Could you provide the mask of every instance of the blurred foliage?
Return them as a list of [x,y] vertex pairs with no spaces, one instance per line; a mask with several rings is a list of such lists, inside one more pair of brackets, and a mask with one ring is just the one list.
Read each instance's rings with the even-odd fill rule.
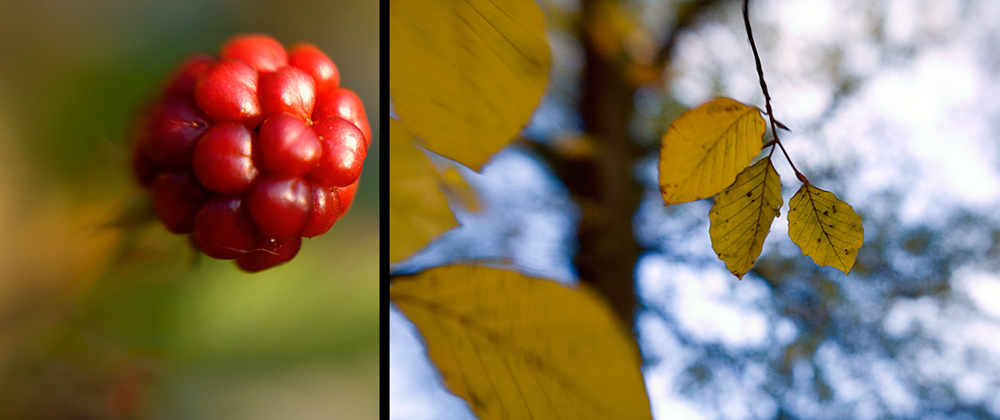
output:
[[391,300],[420,330],[427,343],[428,354],[452,392],[464,399],[480,419],[552,418],[556,419],[589,418],[651,419],[645,385],[641,376],[638,349],[626,328],[596,291],[586,287],[570,288],[549,280],[502,269],[471,265],[451,265],[432,268],[414,275],[395,277],[389,292]]
[[[379,2],[263,1],[79,1],[0,2],[0,237],[0,338],[0,419],[168,419],[376,418],[379,412],[379,198]],[[343,85],[355,90],[364,102],[374,136],[353,209],[327,235],[307,241],[293,263],[255,275],[243,274],[230,262],[197,257],[185,239],[134,217],[144,201],[127,168],[131,118],[183,58],[198,52],[214,53],[226,38],[242,32],[267,32],[287,45],[301,40],[315,43],[337,63]]]

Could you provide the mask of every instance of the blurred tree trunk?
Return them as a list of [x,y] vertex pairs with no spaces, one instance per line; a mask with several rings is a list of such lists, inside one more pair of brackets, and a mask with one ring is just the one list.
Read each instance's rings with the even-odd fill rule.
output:
[[595,44],[595,34],[588,32],[595,26],[587,24],[597,18],[599,0],[590,0],[583,3],[583,27],[582,39],[585,51],[585,64],[581,111],[588,141],[593,141],[597,151],[591,160],[578,162],[569,167],[575,174],[562,177],[583,212],[578,229],[579,249],[574,261],[580,280],[590,284],[603,293],[618,314],[628,326],[632,326],[636,300],[634,290],[634,268],[640,249],[632,236],[632,218],[640,203],[641,187],[633,175],[632,166],[639,152],[629,138],[628,127],[633,110],[631,87],[625,78],[626,63],[621,54],[603,56]]
[[[633,114],[633,87],[627,76],[629,60],[619,48],[617,53],[602,52],[595,40],[609,35],[595,33],[601,26],[591,24],[609,9],[600,7],[613,0],[585,0],[582,5],[581,38],[585,52],[585,65],[581,107],[581,114],[584,120],[586,138],[597,152],[590,159],[557,162],[556,168],[581,210],[582,215],[578,230],[579,249],[574,261],[580,280],[593,286],[605,296],[626,325],[633,326],[636,306],[634,271],[641,249],[633,238],[632,219],[641,201],[642,188],[635,176],[633,168],[636,159],[650,152],[630,140],[629,124]],[[656,68],[661,69],[668,63],[678,34],[694,23],[696,17],[714,4],[716,0],[680,3],[676,8],[676,22],[657,57]]]

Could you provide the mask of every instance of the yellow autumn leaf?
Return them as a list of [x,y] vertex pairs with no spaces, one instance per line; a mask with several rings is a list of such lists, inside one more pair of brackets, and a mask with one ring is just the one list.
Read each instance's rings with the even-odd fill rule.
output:
[[407,133],[401,122],[390,118],[390,147],[389,160],[390,174],[389,191],[390,203],[389,216],[390,242],[389,259],[391,263],[398,262],[425,245],[433,237],[457,225],[446,200],[439,189],[440,176],[431,161],[412,142],[412,137]]
[[453,159],[477,171],[496,152],[512,141],[525,125],[544,92],[550,66],[549,48],[544,30],[545,18],[535,1],[513,0],[477,0],[435,1],[391,0],[390,5],[390,89],[396,113],[411,132],[431,151]]
[[588,287],[575,288],[505,270],[471,266],[446,266],[430,269],[417,275],[399,278],[389,289],[390,298],[419,329],[425,338],[429,356],[440,371],[449,389],[468,402],[474,413],[481,419],[651,419],[651,413],[640,369],[640,355],[627,327],[621,324],[609,305]]
[[728,269],[740,279],[753,267],[762,250],[763,243],[769,232],[773,219],[779,215],[782,203],[780,179],[769,157],[759,161],[739,174],[734,183],[716,196],[714,204],[709,214],[712,245],[719,258],[725,262]]
[[445,169],[442,179],[439,187],[448,198],[449,202],[459,205],[466,210],[472,212],[477,212],[480,208],[480,204],[479,199],[475,192],[471,189],[465,179],[456,167],[450,167]]
[[729,98],[718,98],[684,113],[670,125],[662,140],[659,165],[660,177],[660,190],[666,204],[675,204],[697,200],[714,195],[733,183],[738,173],[748,166],[754,157],[760,152],[765,125],[758,108],[745,105]]
[[788,215],[790,237],[795,244],[799,245],[804,255],[810,256],[818,266],[834,266],[848,274],[857,257],[857,252],[864,242],[864,233],[861,219],[850,205],[836,198],[834,194],[805,183],[789,201],[790,209]]

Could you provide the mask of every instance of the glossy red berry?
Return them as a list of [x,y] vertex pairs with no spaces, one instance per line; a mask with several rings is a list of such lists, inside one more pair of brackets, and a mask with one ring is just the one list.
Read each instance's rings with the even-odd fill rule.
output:
[[329,186],[317,180],[312,180],[310,184],[312,195],[312,208],[307,220],[306,224],[301,233],[301,237],[313,237],[321,235],[327,232],[339,218],[341,214],[340,201],[339,195],[335,192],[335,188]]
[[289,261],[296,256],[301,246],[301,236],[282,240],[270,239],[263,240],[259,242],[254,250],[236,259],[237,265],[245,271],[253,273],[261,271]]
[[371,138],[371,133],[367,118],[360,98],[352,91],[348,89],[343,88],[320,95],[317,99],[316,105],[313,114],[313,120],[316,121],[327,117],[336,116],[348,120],[362,131],[366,144],[370,144]]
[[319,139],[313,129],[305,124],[302,120],[290,114],[282,113],[270,117],[261,124],[259,138],[261,163],[266,170],[289,175],[301,175],[307,173],[315,167],[322,152],[322,147]]
[[338,218],[343,216],[351,206],[353,202],[358,185],[358,181],[354,181],[356,182],[346,187],[335,189],[338,196],[341,208],[341,212]]
[[290,65],[300,69],[309,74],[315,82],[316,92],[321,93],[336,90],[339,86],[339,72],[335,65],[325,54],[312,44],[303,43],[293,46],[289,52],[288,60]]
[[352,91],[340,87],[340,75],[333,61],[312,44],[297,44],[288,54],[278,41],[267,35],[251,34],[232,37],[222,46],[218,57],[201,54],[189,57],[167,78],[158,97],[142,108],[131,133],[134,146],[131,157],[132,171],[140,185],[151,193],[154,211],[169,232],[189,235],[191,243],[206,255],[219,259],[235,259],[236,265],[246,272],[257,272],[292,260],[298,254],[302,238],[324,235],[351,206],[371,137],[361,100]]
[[355,125],[340,117],[328,117],[315,122],[313,128],[320,139],[322,151],[317,167],[310,173],[316,178],[331,186],[340,187],[346,186],[356,181],[360,175],[367,149],[362,133]]
[[177,234],[184,234],[192,232],[195,217],[204,204],[211,198],[212,194],[201,186],[193,174],[188,172],[178,173],[160,173],[152,183],[152,195],[154,210],[157,216],[161,220],[168,231]]
[[312,206],[312,192],[309,184],[299,177],[273,174],[267,173],[256,182],[247,195],[249,210],[262,234],[270,238],[283,239],[299,236],[304,228]]
[[196,246],[209,257],[220,259],[234,259],[251,251],[255,247],[258,237],[257,231],[242,199],[233,197],[216,196],[199,210],[195,218],[191,237]]
[[152,119],[149,121],[148,132],[145,142],[145,148],[149,157],[164,167],[176,167],[189,165],[194,148],[198,139],[210,126],[207,116],[188,100],[179,99],[169,99],[164,102],[154,106]]
[[243,125],[231,122],[220,122],[214,126],[204,135],[195,148],[192,161],[193,169],[200,183],[210,190],[217,193],[235,195],[245,193],[260,173],[253,159],[253,133]]
[[315,102],[315,82],[306,72],[294,67],[287,66],[279,68],[276,72],[261,75],[258,90],[261,108],[266,115],[271,115],[283,113],[289,113],[303,120],[310,120]]
[[224,44],[220,51],[220,57],[225,60],[239,60],[249,65],[260,73],[272,72],[288,63],[287,53],[281,44],[271,36],[260,34],[247,34],[233,37]]
[[195,86],[194,95],[197,104],[208,116],[218,121],[230,121],[242,123],[252,127],[256,126],[261,121],[263,116],[257,94],[259,77],[257,71],[248,65],[240,61],[222,61],[211,65],[199,76]]
[[165,90],[165,95],[175,97],[183,98],[194,101],[194,91],[197,78],[209,67],[217,60],[206,54],[198,54],[190,57],[179,67],[175,74],[171,77]]

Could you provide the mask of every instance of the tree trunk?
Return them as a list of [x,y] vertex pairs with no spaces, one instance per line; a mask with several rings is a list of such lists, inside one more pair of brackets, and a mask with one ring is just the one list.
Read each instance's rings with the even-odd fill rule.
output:
[[[588,172],[584,176],[562,177],[582,210],[582,218],[578,230],[579,249],[574,261],[581,281],[590,284],[603,293],[620,317],[630,328],[633,324],[636,300],[634,290],[634,269],[640,250],[632,235],[632,219],[640,203],[641,187],[634,176],[633,165],[638,154],[637,147],[629,140],[628,127],[633,112],[632,89],[625,77],[624,57],[604,57],[598,52],[584,25],[583,41],[586,57],[581,111],[588,138],[597,143],[597,155],[582,168],[575,168],[579,172]],[[588,22],[596,11],[596,1],[586,1],[583,6],[583,22]]]
[[[632,220],[641,200],[642,188],[634,176],[633,166],[636,160],[650,151],[630,141],[628,127],[633,114],[633,88],[627,78],[627,59],[622,52],[609,57],[600,54],[588,25],[600,11],[598,4],[606,0],[584,0],[582,11],[582,40],[585,51],[585,66],[581,111],[588,139],[594,142],[598,153],[592,160],[563,162],[555,167],[581,209],[582,217],[578,229],[579,249],[574,261],[580,280],[593,286],[605,296],[626,325],[633,326],[636,307],[635,282],[635,265],[641,251],[633,236]],[[677,5],[675,27],[668,33],[654,67],[662,69],[669,63],[678,35],[696,22],[697,16],[715,5],[718,0],[704,0]]]

